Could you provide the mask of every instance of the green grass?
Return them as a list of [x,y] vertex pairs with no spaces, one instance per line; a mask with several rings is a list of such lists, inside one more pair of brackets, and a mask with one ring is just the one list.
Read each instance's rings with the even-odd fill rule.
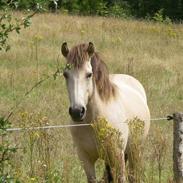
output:
[[[10,41],[12,48],[9,52],[0,54],[0,115],[6,115],[10,108],[15,105],[30,88],[40,79],[55,72],[57,67],[57,60],[59,60],[59,64],[63,65],[65,61],[60,52],[60,47],[63,41],[67,41],[70,47],[79,43],[92,41],[97,49],[103,56],[111,73],[126,73],[134,76],[141,81],[145,88],[147,93],[148,101],[152,117],[161,117],[176,111],[183,111],[183,87],[182,83],[183,79],[183,25],[168,25],[142,21],[113,19],[114,18],[86,17],[71,16],[56,14],[37,14],[32,21],[32,25],[29,29],[23,30],[20,35],[11,34]],[[66,129],[58,129],[45,132],[25,133],[14,133],[10,134],[10,138],[18,145],[19,149],[14,158],[14,170],[16,174],[20,178],[22,182],[47,182],[52,182],[75,183],[82,183],[86,182],[85,175],[76,155],[76,151],[73,145],[69,131]],[[17,127],[22,126],[44,125],[39,121],[45,116],[49,119],[47,124],[66,124],[69,122],[68,109],[69,106],[64,79],[60,76],[56,80],[50,79],[33,91],[21,104],[16,110],[11,119],[13,126]],[[162,168],[162,183],[172,180],[172,122],[160,121],[152,123],[149,137],[145,151],[146,171],[146,183],[154,183],[158,182],[157,160],[154,152],[157,147],[157,144],[162,145],[164,138],[166,146],[166,152],[162,156],[164,159],[164,164]],[[30,161],[31,149],[30,142],[34,142],[34,147],[32,153],[34,165],[34,170],[30,169],[31,159]],[[163,132],[162,141],[156,141],[158,135],[161,135],[157,130],[158,128]],[[26,120],[22,120],[21,114],[28,113]],[[98,163],[99,169],[98,173],[101,175],[101,168],[100,163]],[[31,113],[36,119],[31,118]],[[16,14],[18,17],[22,14]]]

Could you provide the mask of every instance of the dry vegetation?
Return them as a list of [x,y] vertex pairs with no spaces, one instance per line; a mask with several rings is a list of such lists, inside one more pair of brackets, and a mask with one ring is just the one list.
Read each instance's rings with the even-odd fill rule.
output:
[[[5,115],[10,108],[18,103],[24,93],[34,85],[38,80],[56,71],[58,59],[60,65],[64,65],[64,60],[60,53],[60,46],[63,41],[67,41],[70,46],[83,42],[87,42],[91,41],[95,44],[96,48],[103,56],[111,73],[127,73],[132,75],[139,79],[143,84],[146,90],[152,117],[163,116],[174,112],[183,110],[183,31],[183,25],[168,25],[139,21],[112,19],[113,18],[82,17],[62,15],[46,14],[38,14],[33,19],[32,25],[29,29],[25,30],[19,35],[11,35],[10,43],[13,47],[9,52],[0,54],[0,114]],[[45,131],[25,133],[14,133],[9,135],[17,145],[19,149],[14,158],[13,169],[22,182],[52,182],[75,183],[82,183],[86,182],[85,176],[75,153],[75,148],[73,147],[70,135],[68,129],[58,129]],[[69,120],[68,113],[68,100],[63,77],[58,77],[56,80],[50,79],[32,92],[21,104],[16,110],[11,119],[13,126],[34,126],[52,124],[67,124]],[[145,163],[144,174],[144,183],[153,183],[160,182],[164,183],[171,182],[172,178],[172,122],[157,121],[152,123],[149,138],[144,150]],[[102,174],[100,163],[98,164],[98,175]]]

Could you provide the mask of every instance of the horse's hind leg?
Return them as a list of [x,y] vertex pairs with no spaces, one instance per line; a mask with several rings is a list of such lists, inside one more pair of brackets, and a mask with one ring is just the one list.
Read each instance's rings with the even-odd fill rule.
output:
[[106,172],[107,180],[109,183],[113,181],[113,176],[112,175],[111,168],[107,163],[105,166]]
[[127,163],[128,159],[128,155],[129,154],[125,153],[125,165]]
[[128,152],[128,179],[129,183],[139,183],[143,182],[143,166],[142,159],[140,151],[138,151],[134,152],[134,151],[130,149]]
[[109,164],[107,163],[105,163],[105,169],[104,174],[103,181],[100,182],[103,183],[112,183],[113,182],[113,178],[111,168]]
[[112,155],[115,157],[109,157],[109,160],[106,162],[105,167],[104,179],[105,181],[103,182],[108,183],[125,183],[125,160],[123,152],[121,153],[113,155],[115,154]]

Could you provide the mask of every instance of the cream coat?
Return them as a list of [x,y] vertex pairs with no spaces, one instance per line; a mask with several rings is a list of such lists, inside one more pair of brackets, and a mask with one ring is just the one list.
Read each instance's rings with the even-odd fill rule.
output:
[[[136,117],[137,117],[145,122],[144,135],[145,138],[149,130],[150,122],[150,115],[145,92],[142,86],[139,81],[129,75],[115,74],[114,75],[110,75],[110,79],[112,83],[114,83],[116,88],[117,94],[113,99],[106,103],[101,100],[97,92],[96,87],[95,88],[94,94],[87,107],[87,112],[86,117],[83,123],[89,123],[98,117],[104,117],[112,126],[118,130],[120,130],[123,136],[123,140],[124,144],[123,143],[124,150],[126,149],[129,137],[129,129],[127,121]],[[88,182],[94,182],[95,176],[95,170],[94,165],[99,156],[97,151],[95,135],[93,131],[92,127],[76,127],[71,130],[72,135],[75,143],[77,147],[79,157],[83,164],[88,178]]]

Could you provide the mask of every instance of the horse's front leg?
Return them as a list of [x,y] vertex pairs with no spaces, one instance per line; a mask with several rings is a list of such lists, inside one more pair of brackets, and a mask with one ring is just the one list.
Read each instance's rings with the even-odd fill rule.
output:
[[96,179],[95,168],[95,161],[97,160],[92,160],[87,153],[81,150],[78,153],[78,155],[83,167],[86,174],[88,183],[97,183]]

